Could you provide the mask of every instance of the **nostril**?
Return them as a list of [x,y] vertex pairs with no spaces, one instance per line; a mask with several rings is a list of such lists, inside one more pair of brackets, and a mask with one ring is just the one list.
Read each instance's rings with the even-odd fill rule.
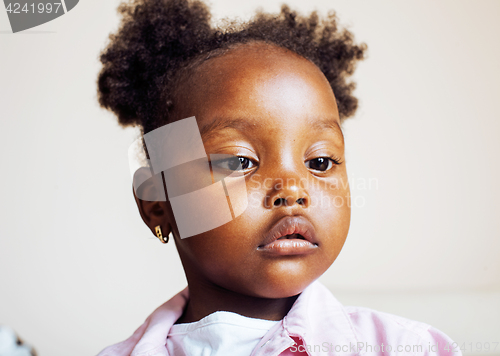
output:
[[304,205],[304,203],[305,203],[303,198],[298,198],[296,202],[300,205]]
[[278,206],[285,205],[286,202],[284,198],[279,198],[274,201],[274,206]]

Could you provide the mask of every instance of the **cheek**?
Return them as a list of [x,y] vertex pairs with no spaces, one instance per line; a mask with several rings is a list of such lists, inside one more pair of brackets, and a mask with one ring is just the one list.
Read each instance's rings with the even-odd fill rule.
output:
[[308,187],[311,203],[311,208],[317,212],[323,212],[329,216],[329,220],[338,223],[338,220],[345,220],[345,216],[350,214],[350,190],[346,175],[341,172],[337,175],[328,179],[320,180],[316,180]]
[[226,274],[230,271],[234,271],[237,266],[244,262],[249,253],[250,244],[247,238],[249,232],[239,223],[240,219],[238,218],[224,225],[205,233],[182,240],[179,244],[179,248],[194,264],[198,265],[198,270],[207,275],[213,275]]
[[338,177],[322,181],[316,184],[315,189],[310,189],[311,206],[316,224],[322,231],[325,237],[325,243],[328,245],[325,252],[331,257],[335,258],[342,248],[347,236],[349,230],[351,213],[350,190],[346,175],[343,174]]

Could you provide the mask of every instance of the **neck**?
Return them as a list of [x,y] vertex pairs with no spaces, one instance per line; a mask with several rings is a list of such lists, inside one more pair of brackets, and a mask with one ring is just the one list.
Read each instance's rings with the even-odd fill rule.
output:
[[189,300],[186,308],[182,316],[178,319],[176,323],[187,323],[197,321],[217,311],[226,311],[233,312],[248,317],[269,320],[281,320],[290,310],[298,295],[292,297],[273,299],[256,297],[250,296],[232,291],[213,284],[201,283],[188,278],[189,292]]

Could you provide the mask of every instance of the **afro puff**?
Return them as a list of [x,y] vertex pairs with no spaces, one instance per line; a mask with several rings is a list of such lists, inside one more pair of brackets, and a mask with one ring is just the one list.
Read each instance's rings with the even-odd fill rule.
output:
[[194,64],[223,53],[236,45],[256,41],[261,41],[290,50],[314,63],[323,73],[330,84],[336,99],[341,121],[353,115],[357,107],[357,100],[352,94],[356,83],[346,81],[347,77],[353,74],[357,61],[363,59],[366,49],[366,44],[355,44],[352,33],[345,29],[339,31],[335,14],[331,13],[324,19],[319,18],[316,12],[304,17],[283,4],[280,14],[269,14],[259,11],[249,22],[241,23],[229,22],[222,27],[211,27],[209,8],[199,0],[133,0],[120,5],[118,9],[122,16],[121,25],[115,34],[110,35],[110,42],[99,57],[103,66],[98,78],[98,99],[101,106],[114,112],[122,126],[139,125],[144,134],[169,122],[169,117],[179,76]]

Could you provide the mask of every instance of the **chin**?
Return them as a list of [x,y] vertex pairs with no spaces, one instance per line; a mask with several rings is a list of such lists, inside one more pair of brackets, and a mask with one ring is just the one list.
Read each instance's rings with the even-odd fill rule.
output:
[[283,286],[273,286],[267,289],[262,293],[261,297],[266,298],[272,299],[276,299],[287,298],[295,296],[303,292],[303,290],[307,288],[313,281],[310,281],[307,283]]
[[311,275],[305,276],[295,276],[289,275],[276,279],[270,280],[258,284],[254,293],[259,297],[264,298],[275,299],[286,298],[298,295],[319,277],[320,275],[313,279]]

